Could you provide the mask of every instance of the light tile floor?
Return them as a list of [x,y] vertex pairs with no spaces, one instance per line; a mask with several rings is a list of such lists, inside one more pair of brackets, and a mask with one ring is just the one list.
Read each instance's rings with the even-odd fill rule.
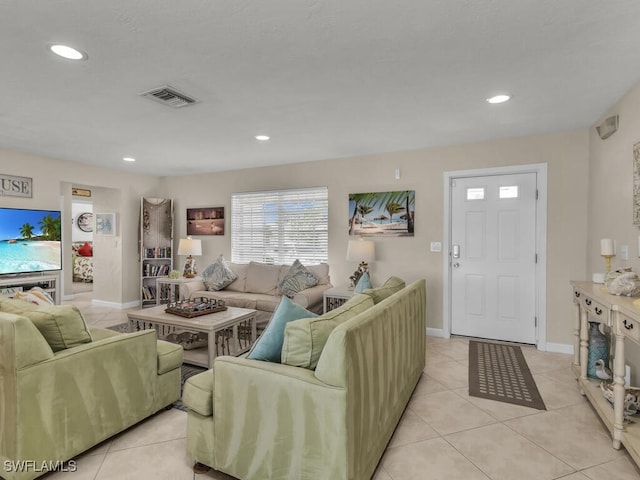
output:
[[[572,356],[541,352],[531,347],[522,349],[548,410],[543,411],[467,396],[468,340],[461,338],[446,339],[427,337],[427,366],[405,413],[374,475],[374,480],[454,480],[458,479],[527,480],[563,479],[568,480],[623,480],[640,479],[640,472],[624,450],[617,451],[612,448],[609,434],[579,390],[570,369]],[[78,457],[76,473],[57,472],[46,476],[47,480],[56,480],[65,477],[69,480],[178,479],[205,479],[234,480],[227,475],[213,471],[198,475],[192,474],[192,463],[186,455],[186,413],[173,409],[155,415]],[[81,308],[88,322],[95,325],[108,326],[126,321],[126,312],[91,306],[90,301],[77,294],[73,302]]]

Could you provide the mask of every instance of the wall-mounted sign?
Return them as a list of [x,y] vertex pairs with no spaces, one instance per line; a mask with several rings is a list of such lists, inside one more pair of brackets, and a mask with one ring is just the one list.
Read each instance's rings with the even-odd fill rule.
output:
[[32,198],[32,178],[0,174],[0,196],[10,196],[25,197]]
[[86,189],[74,188],[72,190],[72,195],[74,196],[91,197],[91,190]]

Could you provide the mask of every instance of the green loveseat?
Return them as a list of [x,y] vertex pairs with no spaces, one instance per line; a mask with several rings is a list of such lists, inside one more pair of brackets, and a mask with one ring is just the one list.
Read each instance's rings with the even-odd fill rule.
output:
[[[243,480],[361,480],[370,479],[399,421],[425,366],[426,301],[425,280],[420,280],[392,294],[383,288],[355,296],[341,307],[320,317],[293,321],[286,325],[282,360],[290,364],[265,362],[238,357],[217,357],[213,369],[190,378],[185,385],[183,403],[189,407],[187,429],[187,451],[193,460]],[[306,330],[310,341],[306,355],[299,346]],[[307,364],[308,368],[291,364]]]
[[[97,328],[87,328],[79,312],[73,306],[37,307],[29,303],[0,297],[0,477],[9,480],[32,479],[60,466],[66,461],[172,403],[180,397],[182,347],[158,340],[154,329],[125,334]],[[80,325],[62,327],[60,339],[77,346],[52,345],[35,325],[40,321],[63,326],[69,316],[80,319]]]

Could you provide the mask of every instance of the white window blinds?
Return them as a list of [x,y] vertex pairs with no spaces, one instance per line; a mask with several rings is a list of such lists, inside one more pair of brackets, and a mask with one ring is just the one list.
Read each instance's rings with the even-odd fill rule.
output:
[[304,264],[316,264],[328,261],[328,187],[309,188],[274,191],[238,193],[232,194],[231,218],[232,262],[237,263],[246,263],[253,261],[275,264],[292,264],[297,258]]

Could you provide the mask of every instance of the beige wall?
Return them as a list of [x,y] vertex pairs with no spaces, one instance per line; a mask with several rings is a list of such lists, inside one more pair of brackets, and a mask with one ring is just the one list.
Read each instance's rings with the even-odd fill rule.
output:
[[[604,260],[600,255],[600,238],[612,238],[616,240],[619,254],[612,261],[613,268],[625,266],[630,267],[636,272],[640,272],[640,263],[638,245],[639,227],[633,224],[633,145],[640,141],[640,85],[637,85],[601,118],[603,119],[614,114],[619,114],[619,130],[605,141],[600,139],[594,126],[589,130],[590,169],[588,213],[588,279],[593,272],[604,272]],[[626,350],[630,357],[628,362],[632,367],[632,383],[637,386],[640,381],[640,348],[632,344],[628,344]],[[623,244],[629,246],[629,259],[625,261],[620,258],[620,248]]]
[[[378,285],[393,273],[410,281],[424,277],[428,282],[428,327],[442,329],[442,288],[443,270],[442,253],[429,253],[429,242],[443,240],[443,173],[449,171],[541,163],[548,163],[547,343],[572,344],[571,305],[567,299],[569,279],[586,278],[587,196],[589,165],[587,130],[480,143],[312,162],[291,165],[159,179],[14,152],[0,151],[0,173],[33,177],[34,195],[33,199],[2,198],[2,205],[23,208],[52,208],[61,205],[61,192],[68,191],[67,184],[100,187],[109,193],[106,207],[118,213],[118,232],[117,237],[98,241],[111,251],[116,262],[107,273],[96,273],[95,298],[107,302],[124,304],[138,300],[139,274],[137,235],[140,196],[164,196],[174,198],[176,207],[175,252],[178,239],[186,235],[186,207],[224,206],[226,210],[226,236],[202,237],[204,256],[198,259],[201,270],[220,253],[230,258],[230,194],[237,191],[253,191],[323,185],[328,186],[330,215],[329,260],[333,285],[344,285],[357,265],[346,262],[348,193],[416,189],[416,228],[414,238],[377,238],[377,261],[371,265],[372,279]],[[394,180],[395,168],[401,169],[401,180]],[[177,258],[176,267],[181,270],[184,258]],[[103,208],[94,204],[94,213]]]
[[[442,329],[442,305],[443,253],[429,253],[429,242],[443,240],[443,172],[448,171],[540,163],[548,163],[548,223],[547,342],[572,345],[571,303],[568,299],[569,279],[586,277],[586,239],[587,227],[586,211],[588,176],[588,132],[584,130],[558,134],[535,136],[465,145],[321,161],[273,167],[162,179],[164,196],[175,198],[176,239],[186,236],[186,208],[214,206],[225,206],[226,236],[203,237],[203,257],[198,260],[201,270],[221,253],[227,258],[231,257],[230,216],[230,196],[232,192],[253,191],[323,185],[329,188],[329,259],[332,283],[337,286],[345,285],[356,265],[346,262],[348,203],[348,193],[416,189],[416,225],[414,238],[375,238],[377,259],[370,267],[374,284],[380,284],[390,275],[395,274],[409,281],[425,277],[428,284],[428,327]],[[401,169],[401,180],[394,180],[395,168]],[[181,269],[184,259],[179,258],[176,265]]]
[[[0,173],[31,177],[33,181],[33,197],[28,199],[15,197],[0,197],[0,205],[4,207],[63,210],[63,238],[71,239],[71,186],[85,186],[92,189],[95,211],[114,211],[118,214],[119,230],[116,237],[98,241],[95,260],[100,265],[108,265],[108,270],[97,271],[94,286],[94,299],[118,305],[132,302],[138,299],[139,269],[137,258],[137,236],[139,197],[143,195],[155,195],[159,182],[157,177],[135,175],[113,170],[6,150],[0,150]],[[66,295],[71,294],[70,240],[65,247],[63,275]]]

